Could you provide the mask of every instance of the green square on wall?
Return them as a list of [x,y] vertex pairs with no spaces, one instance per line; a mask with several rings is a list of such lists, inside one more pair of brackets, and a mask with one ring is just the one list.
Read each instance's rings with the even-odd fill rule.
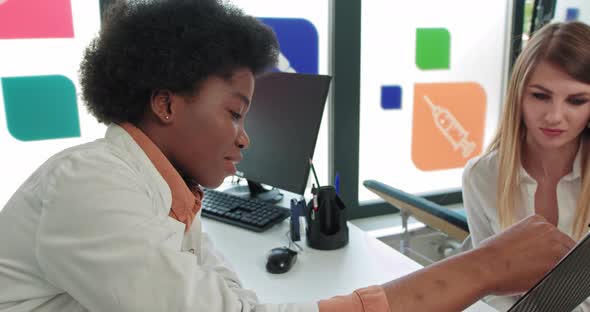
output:
[[445,28],[418,28],[416,31],[416,64],[418,68],[425,70],[450,69],[450,32]]
[[8,131],[15,138],[22,141],[31,141],[75,137],[80,137],[80,129],[75,87],[72,81],[65,76],[57,75],[49,75],[47,76],[37,76],[5,77],[1,79],[3,95]]

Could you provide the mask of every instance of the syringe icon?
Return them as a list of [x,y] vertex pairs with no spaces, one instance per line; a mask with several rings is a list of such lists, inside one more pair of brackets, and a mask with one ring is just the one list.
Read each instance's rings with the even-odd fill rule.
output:
[[449,110],[440,106],[433,104],[429,97],[425,95],[424,99],[430,108],[435,125],[452,146],[453,150],[462,149],[462,157],[467,158],[474,152],[476,145],[474,142],[468,140],[468,136],[469,134],[452,114]]
[[296,73],[296,70],[295,69],[291,67],[289,60],[284,56],[282,52],[279,52],[277,68],[282,72],[295,73]]

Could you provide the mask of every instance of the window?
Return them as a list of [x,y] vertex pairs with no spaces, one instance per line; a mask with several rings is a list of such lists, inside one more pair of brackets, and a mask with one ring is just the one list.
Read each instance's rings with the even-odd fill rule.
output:
[[511,1],[462,0],[452,1],[421,0],[411,2],[398,0],[394,1],[362,1],[360,118],[359,167],[359,202],[378,198],[361,185],[365,179],[376,179],[411,193],[428,194],[457,190],[461,185],[462,168],[469,159],[480,154],[492,138],[499,119],[506,71]]
[[554,20],[559,21],[570,21],[575,20],[590,24],[590,2],[586,0],[556,0]]

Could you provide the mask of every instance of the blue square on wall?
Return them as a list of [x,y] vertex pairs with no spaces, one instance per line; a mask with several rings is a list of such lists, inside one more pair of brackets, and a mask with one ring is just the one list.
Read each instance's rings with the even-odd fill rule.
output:
[[318,45],[319,41],[317,28],[309,20],[298,18],[259,18],[263,23],[272,28],[276,34],[280,47],[280,53],[276,70],[284,72],[292,72],[314,74],[318,74],[319,51]]
[[401,86],[382,86],[381,91],[381,107],[386,110],[391,109],[401,109],[402,99],[402,90]]
[[566,16],[565,20],[568,21],[575,21],[579,19],[579,9],[577,8],[573,8],[569,7],[571,8],[567,8],[566,12]]

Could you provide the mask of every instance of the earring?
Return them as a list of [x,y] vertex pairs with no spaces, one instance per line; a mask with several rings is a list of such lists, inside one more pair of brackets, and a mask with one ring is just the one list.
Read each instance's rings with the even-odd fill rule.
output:
[[169,120],[169,116],[165,116],[165,119],[168,120]]

